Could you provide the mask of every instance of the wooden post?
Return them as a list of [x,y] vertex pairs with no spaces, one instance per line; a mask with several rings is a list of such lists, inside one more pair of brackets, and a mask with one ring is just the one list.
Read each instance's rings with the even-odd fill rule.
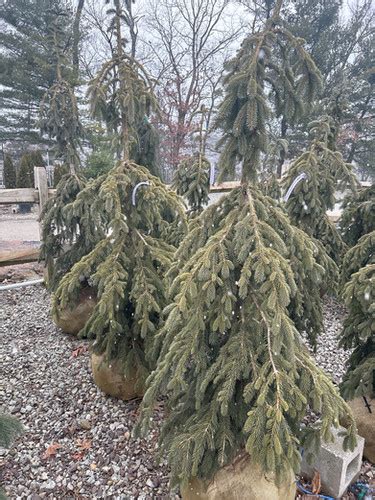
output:
[[[38,191],[39,199],[39,218],[43,208],[48,199],[48,188],[47,173],[45,167],[34,167],[34,171],[35,187]],[[42,237],[42,224],[39,220],[39,232],[40,240]]]

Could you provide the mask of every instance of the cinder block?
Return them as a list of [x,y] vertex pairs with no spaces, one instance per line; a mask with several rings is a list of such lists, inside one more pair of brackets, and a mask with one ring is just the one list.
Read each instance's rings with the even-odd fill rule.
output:
[[311,464],[308,464],[306,458],[306,450],[302,458],[301,471],[301,475],[307,478],[312,478],[315,471],[319,472],[321,480],[322,488],[326,493],[336,498],[340,498],[344,493],[349,485],[357,478],[361,468],[364,443],[364,439],[357,435],[357,445],[353,451],[343,449],[343,437],[338,434],[346,429],[340,427],[332,430],[335,439],[333,443],[322,443],[318,453],[313,460]]

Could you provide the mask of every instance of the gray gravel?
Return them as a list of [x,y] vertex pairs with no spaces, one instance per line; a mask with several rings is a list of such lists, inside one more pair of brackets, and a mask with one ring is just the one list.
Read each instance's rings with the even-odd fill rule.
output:
[[[0,449],[0,481],[11,499],[91,499],[104,498],[127,499],[169,499],[178,497],[169,493],[167,466],[155,462],[157,434],[154,430],[145,441],[133,439],[131,433],[136,420],[139,401],[124,402],[104,396],[92,381],[87,349],[75,357],[71,354],[80,346],[87,347],[87,343],[59,332],[49,317],[49,295],[42,286],[0,293],[0,408],[20,418],[26,428],[26,433],[20,437],[10,451]],[[317,361],[338,383],[344,373],[347,353],[337,347],[336,337],[340,330],[345,310],[335,299],[326,299],[325,304],[325,328],[319,340],[316,356]],[[162,413],[160,409],[155,416],[157,423],[162,419]]]
[[74,350],[85,343],[58,332],[49,317],[49,296],[42,286],[35,287],[0,293],[0,361],[0,407],[19,418],[26,427],[26,433],[20,437],[10,451],[0,449],[0,481],[11,499],[66,498],[88,499],[105,498],[128,499],[164,499],[173,498],[169,493],[167,468],[155,462],[156,432],[151,433],[146,440],[137,440],[130,437],[136,419],[139,402],[135,401],[126,403],[104,396],[92,381],[87,350],[76,357],[71,356]]
[[342,330],[343,319],[345,318],[346,311],[344,306],[335,298],[325,297],[323,307],[324,308],[323,331],[318,337],[316,354],[312,352],[319,366],[325,370],[336,384],[340,383],[346,370],[346,362],[349,357],[350,352],[338,347],[338,342],[337,337]]

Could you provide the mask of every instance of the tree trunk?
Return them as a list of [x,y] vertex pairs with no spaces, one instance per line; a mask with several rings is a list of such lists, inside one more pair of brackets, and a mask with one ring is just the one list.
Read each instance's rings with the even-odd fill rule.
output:
[[79,53],[80,31],[80,21],[85,0],[78,0],[78,4],[75,16],[73,27],[73,63],[74,77],[77,81],[79,74]]

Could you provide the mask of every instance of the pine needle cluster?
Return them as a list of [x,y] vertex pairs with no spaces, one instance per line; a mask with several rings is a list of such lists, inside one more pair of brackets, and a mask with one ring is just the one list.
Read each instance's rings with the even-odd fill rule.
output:
[[349,188],[354,190],[356,186],[355,179],[350,166],[343,159],[341,153],[332,149],[334,143],[335,125],[332,119],[326,115],[319,120],[312,122],[309,127],[312,138],[309,148],[292,163],[282,183],[287,190],[294,180],[302,173],[306,174],[306,178],[297,185],[286,204],[286,208],[292,222],[312,236],[321,241],[329,254],[335,261],[339,262],[346,248],[339,232],[334,224],[328,219],[327,210],[333,210],[335,203],[335,190],[343,191]]

